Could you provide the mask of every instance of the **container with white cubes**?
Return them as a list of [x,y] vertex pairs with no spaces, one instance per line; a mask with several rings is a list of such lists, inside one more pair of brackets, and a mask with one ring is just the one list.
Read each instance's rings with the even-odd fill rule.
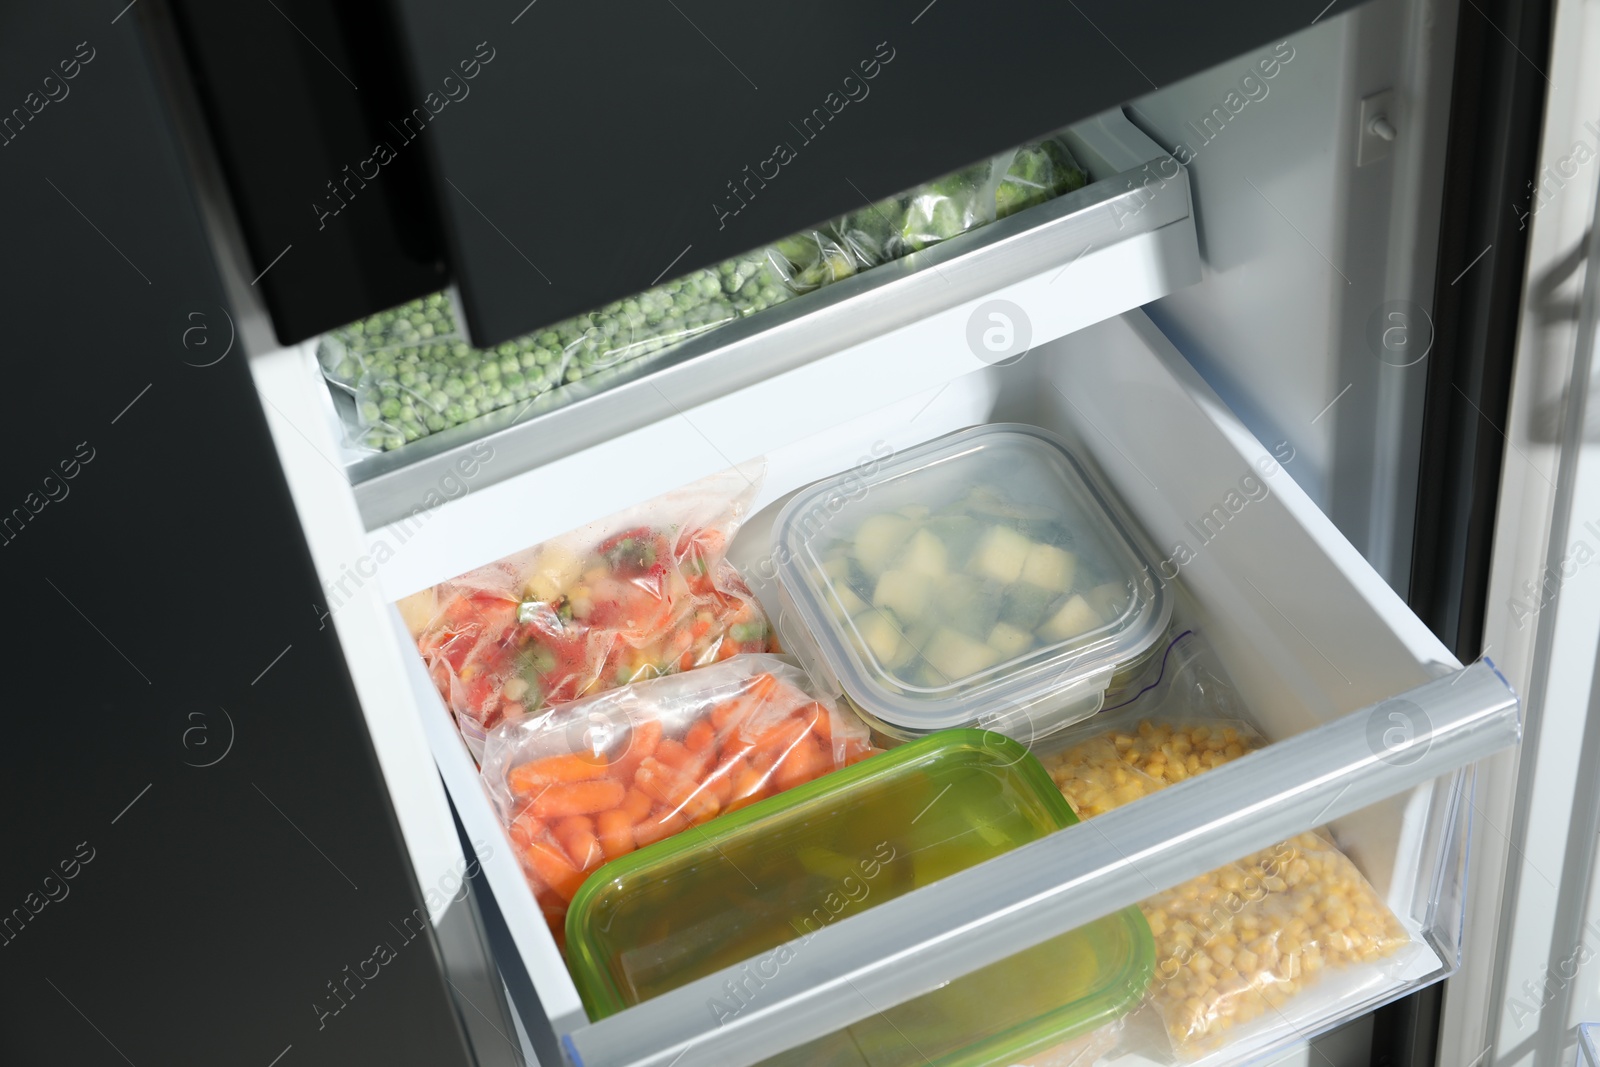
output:
[[1172,596],[1139,542],[1060,439],[1034,427],[994,424],[965,430],[893,456],[864,484],[855,470],[815,484],[792,499],[774,525],[774,552],[783,602],[779,623],[785,645],[797,653],[816,678],[845,697],[883,734],[904,740],[953,726],[984,726],[1029,741],[1095,713],[1108,687],[1135,670],[1155,648],[1170,619]]

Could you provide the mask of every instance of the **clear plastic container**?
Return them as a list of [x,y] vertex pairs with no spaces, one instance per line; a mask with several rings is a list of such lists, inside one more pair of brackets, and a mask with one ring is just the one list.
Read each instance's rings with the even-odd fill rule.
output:
[[[1014,740],[986,731],[955,730],[907,744],[623,857],[599,870],[575,895],[567,921],[568,964],[592,1018],[603,1017],[798,938],[1077,822],[1039,763]],[[1007,1063],[1113,1021],[1137,1004],[1152,978],[1154,941],[1138,908],[1127,908],[948,983],[940,988],[767,1061],[767,1067],[824,1063],[848,1067],[983,1067]],[[710,1009],[736,1015],[742,1004],[733,993]]]
[[856,469],[819,482],[794,497],[775,521],[773,554],[783,607],[777,624],[786,647],[800,657],[815,677],[846,698],[883,734],[904,740],[951,727],[979,725],[1029,742],[1097,712],[1109,687],[1135,674],[1158,649],[1172,612],[1171,595],[1136,536],[1059,438],[1035,427],[992,423],[958,432],[895,455],[868,476]]

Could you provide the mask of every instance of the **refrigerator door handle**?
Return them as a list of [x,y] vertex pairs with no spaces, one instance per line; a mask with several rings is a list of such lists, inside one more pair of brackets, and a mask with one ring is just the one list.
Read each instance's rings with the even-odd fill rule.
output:
[[[582,1067],[743,1067],[844,1027],[1205,872],[1416,786],[1520,741],[1520,700],[1488,659],[1270,746],[1207,773],[837,922],[789,943],[790,952],[762,954],[563,1036],[568,1056]],[[739,1011],[726,1010],[729,982],[742,991]]]

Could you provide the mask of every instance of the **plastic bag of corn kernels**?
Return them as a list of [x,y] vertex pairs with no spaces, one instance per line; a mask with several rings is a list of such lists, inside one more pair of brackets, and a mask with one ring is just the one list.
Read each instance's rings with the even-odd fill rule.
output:
[[[1179,1059],[1196,1058],[1224,1044],[1233,1028],[1279,1008],[1324,972],[1390,957],[1410,941],[1406,931],[1357,869],[1325,833],[1311,831],[1151,897],[1140,904],[1156,943],[1156,968],[1148,996]],[[1197,635],[1186,631],[1172,641],[1155,673],[1134,696],[1053,740],[1040,759],[1081,818],[1090,818],[1261,748],[1266,742],[1246,720],[1240,700]]]

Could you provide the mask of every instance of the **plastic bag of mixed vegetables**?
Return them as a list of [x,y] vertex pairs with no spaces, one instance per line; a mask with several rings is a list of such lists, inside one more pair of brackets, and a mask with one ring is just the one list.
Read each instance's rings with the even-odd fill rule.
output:
[[473,756],[482,759],[484,736],[503,721],[632,682],[703,666],[743,652],[767,652],[776,648],[765,614],[725,555],[726,546],[741,522],[756,488],[739,471],[731,469],[477,569],[407,599],[400,605],[431,674]]
[[609,860],[874,754],[866,728],[852,716],[817,698],[805,673],[774,655],[742,655],[702,669],[625,686],[498,727],[487,736],[482,774],[545,916],[560,942],[567,905],[587,875]]

